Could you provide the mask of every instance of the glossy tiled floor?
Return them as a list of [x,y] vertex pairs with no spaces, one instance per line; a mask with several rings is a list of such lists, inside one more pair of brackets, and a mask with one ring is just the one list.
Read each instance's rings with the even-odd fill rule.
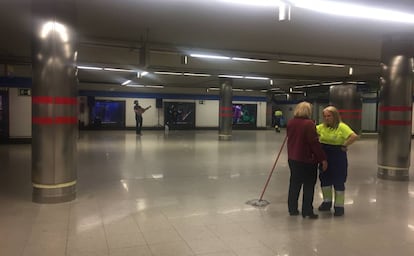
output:
[[[333,255],[337,256],[396,255],[411,255],[414,251],[414,182],[395,182],[376,179],[376,138],[363,138],[349,149],[350,166],[346,194],[346,215],[342,218],[335,218],[328,214],[321,214],[319,219],[311,220],[288,216],[286,202],[289,175],[285,149],[263,199],[272,202],[266,208],[258,209],[244,203],[248,200],[258,198],[285,134],[262,130],[258,131],[233,131],[233,141],[218,141],[217,131],[171,131],[167,136],[161,131],[146,131],[141,138],[129,131],[81,132],[78,144],[78,198],[71,202],[52,205],[35,204],[31,202],[31,145],[0,145],[0,256],[97,255],[172,256],[198,255],[208,256]],[[321,201],[320,191],[317,185],[314,207],[318,206]]]

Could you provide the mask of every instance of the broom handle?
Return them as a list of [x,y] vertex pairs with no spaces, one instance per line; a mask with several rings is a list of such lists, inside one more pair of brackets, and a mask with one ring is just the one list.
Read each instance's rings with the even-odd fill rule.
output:
[[270,173],[264,187],[260,197],[259,201],[262,201],[263,196],[267,187],[271,177],[274,171],[274,170],[279,158],[285,144],[287,139],[287,135],[284,139],[284,140],[278,154],[276,159],[274,163]]

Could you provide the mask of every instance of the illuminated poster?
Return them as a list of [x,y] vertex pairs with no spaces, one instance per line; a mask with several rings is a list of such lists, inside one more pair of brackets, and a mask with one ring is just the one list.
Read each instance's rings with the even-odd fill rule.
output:
[[164,102],[164,114],[165,124],[168,125],[169,129],[195,129],[195,103],[181,102]]
[[232,105],[233,119],[233,128],[255,128],[257,127],[256,123],[257,117],[257,105],[255,104],[234,104]]

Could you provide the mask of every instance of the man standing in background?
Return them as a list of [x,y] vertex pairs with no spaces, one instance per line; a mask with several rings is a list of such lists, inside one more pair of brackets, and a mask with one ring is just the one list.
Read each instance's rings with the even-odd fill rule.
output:
[[134,108],[136,123],[136,133],[137,135],[141,135],[142,124],[143,122],[142,114],[152,106],[148,106],[147,108],[143,108],[139,105],[138,100],[135,100],[134,103]]

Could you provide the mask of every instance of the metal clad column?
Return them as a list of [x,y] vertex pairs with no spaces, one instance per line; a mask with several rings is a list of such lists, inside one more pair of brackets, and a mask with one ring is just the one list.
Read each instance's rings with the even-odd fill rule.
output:
[[379,114],[378,164],[378,171],[377,176],[382,179],[391,180],[405,181],[409,179],[410,154],[411,150],[412,99],[412,86],[413,80],[412,76],[414,48],[413,38],[394,36],[389,36],[383,41],[382,56],[382,75],[380,79]]
[[272,127],[273,121],[273,114],[274,116],[273,109],[273,97],[274,93],[270,91],[269,90],[266,94],[266,125],[267,127],[275,128],[273,127]]
[[342,121],[350,126],[353,130],[355,132],[359,134],[361,133],[362,104],[361,95],[357,91],[356,85],[348,84],[346,85],[338,85],[330,87],[330,96],[329,94],[330,103],[337,108],[341,116]]
[[33,201],[40,203],[58,203],[73,200],[76,196],[76,181],[77,155],[76,140],[78,132],[77,102],[76,39],[76,32],[73,26],[76,13],[74,0],[37,0],[32,2],[32,52],[33,74],[32,101],[32,167]]
[[232,118],[233,114],[232,103],[232,80],[228,79],[220,79],[220,91],[219,114],[219,140],[231,140],[232,136]]

